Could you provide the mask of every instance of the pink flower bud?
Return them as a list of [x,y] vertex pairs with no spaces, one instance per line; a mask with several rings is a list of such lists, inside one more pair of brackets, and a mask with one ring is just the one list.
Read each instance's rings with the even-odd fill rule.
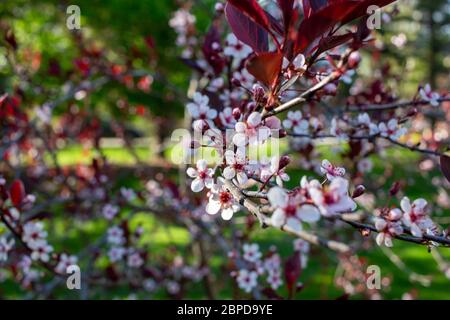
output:
[[357,186],[356,187],[354,191],[353,190],[352,198],[357,198],[365,193],[365,189],[366,190],[364,186],[363,185],[359,185]]

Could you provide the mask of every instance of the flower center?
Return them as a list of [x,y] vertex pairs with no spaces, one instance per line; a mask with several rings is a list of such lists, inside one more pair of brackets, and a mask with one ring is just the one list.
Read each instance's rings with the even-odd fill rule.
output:
[[220,195],[220,202],[223,203],[227,203],[231,200],[231,196],[229,192],[221,192]]

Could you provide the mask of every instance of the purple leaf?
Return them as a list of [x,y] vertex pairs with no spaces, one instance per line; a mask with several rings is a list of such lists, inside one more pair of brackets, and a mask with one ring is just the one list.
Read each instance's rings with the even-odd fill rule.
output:
[[445,155],[442,155],[440,158],[440,163],[441,169],[444,175],[450,183],[450,157]]
[[244,43],[248,45],[257,53],[262,52],[268,52],[268,32],[243,13],[230,3],[227,3],[225,10],[226,17],[231,28],[233,32],[238,39]]

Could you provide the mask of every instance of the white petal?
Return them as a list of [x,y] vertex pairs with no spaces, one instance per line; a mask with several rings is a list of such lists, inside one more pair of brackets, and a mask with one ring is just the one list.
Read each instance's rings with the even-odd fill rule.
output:
[[236,146],[241,147],[245,146],[247,141],[245,134],[240,133],[236,133],[233,138],[233,142]]
[[221,215],[222,219],[225,220],[230,220],[233,216],[234,212],[232,208],[226,208],[228,209],[223,209]]
[[197,169],[196,171],[194,168],[188,168],[187,171],[187,175],[192,178],[196,178],[198,175]]
[[197,161],[197,169],[200,171],[205,171],[207,168],[207,161],[203,159],[201,159]]
[[411,233],[413,236],[421,238],[423,235],[421,230],[417,224],[412,224],[411,227]]
[[283,189],[278,187],[273,187],[275,188],[270,189],[268,193],[268,198],[272,206],[280,208],[284,208],[286,205],[288,201],[289,196],[288,195]]
[[303,221],[310,223],[318,221],[320,218],[320,214],[318,210],[315,206],[309,205],[304,205],[297,209],[297,216]]
[[218,201],[212,201],[210,200],[207,205],[206,208],[206,212],[211,215],[214,215],[218,213],[218,212],[221,208],[221,203]]
[[234,178],[236,174],[236,172],[234,168],[229,166],[225,168],[223,172],[223,176],[227,179],[229,180]]
[[385,235],[384,233],[379,233],[376,237],[376,243],[380,246],[384,243]]
[[247,122],[249,124],[253,127],[254,127],[258,126],[261,122],[262,118],[261,119],[261,114],[258,112],[254,112],[248,117]]
[[279,209],[275,210],[271,217],[271,221],[274,227],[280,227],[284,225],[286,221],[285,220],[285,214],[283,210],[282,209]]
[[403,197],[400,203],[401,209],[406,213],[410,213],[411,211],[411,205],[410,201],[408,197]]
[[194,192],[199,192],[203,190],[205,185],[204,184],[203,180],[199,178],[197,178],[193,180],[191,184],[191,190]]

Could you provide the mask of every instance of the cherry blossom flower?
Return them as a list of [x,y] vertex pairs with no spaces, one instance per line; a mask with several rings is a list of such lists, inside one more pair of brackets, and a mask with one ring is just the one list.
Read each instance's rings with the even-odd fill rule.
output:
[[211,120],[215,119],[217,116],[217,111],[209,107],[209,100],[208,96],[203,95],[197,91],[193,97],[193,102],[187,104],[187,108],[192,118],[196,120],[193,124],[194,129],[202,128],[205,126],[205,122],[211,126],[212,122]]
[[207,90],[210,92],[218,92],[222,87],[223,89],[224,83],[225,83],[223,78],[219,77],[219,78],[212,79],[208,85]]
[[440,102],[439,103],[440,96],[437,92],[433,92],[430,85],[426,83],[425,87],[420,89],[419,92],[422,99],[428,102],[433,106],[435,107],[439,106]]
[[76,256],[72,255],[70,255],[70,256],[65,253],[64,253],[60,255],[58,263],[55,269],[55,271],[56,271],[61,274],[65,274],[67,271],[67,269],[69,266],[76,265],[78,261],[78,259]]
[[224,220],[230,220],[235,212],[239,211],[240,207],[232,195],[227,189],[224,184],[223,179],[218,178],[217,183],[211,188],[210,192],[209,201],[206,207],[207,214],[213,215],[217,214],[220,210],[221,216]]
[[401,137],[407,133],[407,132],[406,128],[399,128],[397,119],[391,119],[387,124],[387,125],[383,122],[379,124],[379,128],[380,134],[384,137],[385,137],[389,138],[393,140],[397,140]]
[[227,167],[224,168],[223,174],[224,178],[230,180],[236,177],[239,185],[245,184],[248,180],[246,173],[246,160],[245,155],[241,149],[238,149],[235,154],[232,150],[228,150],[225,152],[225,156]]
[[13,247],[15,243],[14,239],[7,240],[6,237],[1,237],[0,240],[0,262],[6,262],[8,258],[8,253]]
[[43,223],[39,222],[35,222],[29,221],[31,222],[27,222],[23,227],[23,230],[22,239],[29,247],[34,246],[39,242],[46,239],[48,234],[47,233],[44,229],[44,227]]
[[408,197],[404,197],[401,201],[400,205],[403,212],[404,212],[402,220],[405,226],[409,227],[412,235],[418,237],[422,237],[424,232],[434,229],[434,224],[428,216],[426,211],[427,201],[421,198],[415,200],[412,204]]
[[255,81],[255,78],[249,73],[247,69],[243,68],[240,72],[237,71],[233,73],[233,79],[237,80],[244,88],[252,88]]
[[131,268],[137,268],[141,267],[144,263],[144,261],[139,253],[132,250],[129,254],[127,258],[127,265]]
[[126,249],[122,247],[112,247],[108,252],[108,256],[109,260],[113,263],[117,262],[123,259],[126,253]]
[[308,204],[302,204],[302,199],[295,195],[289,195],[281,187],[275,187],[270,189],[267,195],[271,204],[275,209],[275,210],[271,217],[272,224],[276,227],[281,227],[286,224],[295,230],[302,230],[302,221],[310,223],[318,221],[321,215],[315,206]]
[[379,246],[383,244],[388,247],[393,247],[392,238],[403,233],[403,229],[401,225],[400,220],[402,217],[402,211],[396,208],[391,210],[385,217],[377,217],[375,220],[375,226],[379,233],[376,237],[376,241]]
[[278,271],[273,271],[268,273],[267,281],[273,290],[277,290],[283,283],[281,276],[281,270],[276,270]]
[[309,124],[307,120],[302,118],[302,114],[301,111],[289,111],[287,117],[287,119],[283,121],[283,124],[284,128],[288,129],[292,129],[295,134],[308,134]]
[[346,179],[339,177],[335,177],[331,182],[329,186],[322,186],[318,180],[314,180],[308,183],[308,192],[313,202],[319,209],[322,215],[327,216],[333,216],[342,213],[354,211],[356,209],[357,205],[349,195],[348,191],[349,183]]
[[281,159],[275,156],[271,158],[269,165],[265,164],[263,159],[262,162],[261,171],[260,175],[263,182],[267,181],[272,178],[275,177],[276,182],[278,186],[282,187],[284,182],[290,180],[289,174],[285,173],[285,168],[288,163],[282,163],[284,158]]
[[44,262],[48,262],[50,258],[50,253],[53,252],[53,247],[48,244],[46,240],[38,240],[40,241],[35,241],[30,244],[32,245],[28,244],[30,248],[32,251],[31,256],[32,260],[39,260]]
[[253,244],[244,244],[243,247],[243,253],[244,251],[243,258],[247,261],[253,263],[254,263],[260,260],[262,255],[262,254],[259,249],[259,245],[255,243]]
[[285,73],[286,78],[290,79],[291,78],[297,74],[301,75],[305,72],[307,68],[305,56],[302,54],[298,54],[291,63],[287,58],[283,58],[283,63],[282,67],[286,70],[286,75]]
[[112,220],[117,214],[119,211],[119,207],[116,206],[111,204],[107,204],[103,207],[102,212],[103,216],[108,220]]
[[107,242],[113,245],[122,245],[124,244],[126,240],[124,236],[124,232],[122,228],[116,226],[112,226],[114,227],[109,228],[107,232]]
[[224,50],[224,54],[227,56],[232,57],[239,61],[240,61],[248,57],[253,51],[249,46],[245,44],[238,40],[234,34],[231,33],[227,36],[226,41],[227,45]]
[[136,199],[136,194],[133,189],[122,187],[120,190],[121,195],[129,202],[131,202]]
[[269,138],[270,134],[270,129],[262,124],[262,118],[260,112],[253,112],[248,118],[246,122],[240,122],[236,123],[235,127],[236,133],[233,138],[233,142],[236,146],[241,147],[245,146],[249,143],[253,145],[260,143],[262,143]]
[[193,192],[201,192],[205,187],[210,188],[213,186],[214,182],[213,176],[214,174],[214,170],[207,167],[207,163],[205,159],[201,159],[197,161],[196,169],[192,168],[188,168],[187,171],[188,176],[194,179],[191,184],[191,188]]
[[371,172],[373,168],[373,164],[371,160],[366,158],[361,160],[357,163],[357,168],[360,173],[369,173]]
[[236,120],[233,115],[233,111],[231,107],[226,107],[223,111],[219,113],[219,118],[223,126],[228,127],[234,127],[237,121]]
[[238,273],[237,281],[239,288],[240,288],[246,292],[249,293],[257,286],[257,280],[258,276],[257,272],[244,269],[240,269]]
[[329,181],[333,181],[335,178],[344,176],[346,172],[345,168],[340,167],[336,167],[332,165],[330,161],[326,159],[325,158],[322,162],[320,169],[322,174],[326,175],[326,176]]

